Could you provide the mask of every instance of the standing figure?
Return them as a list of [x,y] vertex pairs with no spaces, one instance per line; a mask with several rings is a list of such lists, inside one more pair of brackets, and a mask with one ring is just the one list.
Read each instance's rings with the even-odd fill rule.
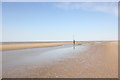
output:
[[75,40],[73,40],[73,49],[75,49]]
[[73,40],[73,44],[75,45],[75,40]]

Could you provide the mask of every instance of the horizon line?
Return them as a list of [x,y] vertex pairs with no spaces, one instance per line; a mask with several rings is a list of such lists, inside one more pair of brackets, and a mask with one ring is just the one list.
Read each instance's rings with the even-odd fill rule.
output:
[[[4,41],[0,42],[1,43],[14,42],[72,42],[72,40],[68,41],[70,40],[62,41],[63,40],[59,41],[53,41],[55,40],[51,41]],[[76,42],[83,42],[96,41],[120,41],[118,40],[83,40],[79,41],[81,40],[76,40]]]

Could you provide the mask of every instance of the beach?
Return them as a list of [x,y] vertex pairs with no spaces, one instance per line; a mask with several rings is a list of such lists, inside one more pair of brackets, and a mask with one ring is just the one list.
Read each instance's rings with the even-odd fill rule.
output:
[[3,0],[3,2],[1,5],[1,14],[2,20],[1,18],[2,23],[0,47],[0,58],[1,56],[0,63],[2,64],[0,67],[0,73],[3,79],[11,78],[34,79],[41,79],[46,78],[50,79],[55,78],[62,78],[60,79],[66,78],[70,79],[74,78],[78,79],[85,78],[89,79],[94,78],[100,79],[105,78],[110,79],[117,79],[120,74],[118,74],[118,41],[119,43],[118,34],[118,25],[119,21],[118,19],[119,5],[117,2],[100,0],[102,1],[94,0],[90,0],[86,1],[86,0],[79,1],[69,0],[64,1],[64,0],[53,1],[25,0]]
[[31,43],[27,42],[29,43],[6,43],[0,44],[1,46],[2,44],[2,49],[1,47],[0,51],[4,51],[15,50],[25,49],[34,48],[38,48],[51,47],[59,46],[67,44],[73,44],[71,43],[62,43],[64,42],[56,43],[33,43],[35,42]]
[[[104,42],[80,42],[73,46],[72,43],[41,43],[45,45],[44,46],[39,43],[34,43],[32,47],[31,44],[33,43],[29,44],[28,43],[20,44],[21,43],[9,44],[3,45],[3,54],[2,52],[3,63],[2,67],[3,67],[2,77],[5,78],[118,78],[118,42],[114,41],[110,41],[106,42],[102,41]],[[16,47],[15,49],[15,45],[21,45],[20,47]],[[11,47],[9,46],[12,45]]]
[[[9,43],[0,43],[0,51],[4,51],[17,50],[26,49],[39,48],[53,47],[55,47],[65,45],[73,45],[73,43],[71,42],[13,42]],[[86,45],[97,44],[95,42],[76,42],[76,45]]]

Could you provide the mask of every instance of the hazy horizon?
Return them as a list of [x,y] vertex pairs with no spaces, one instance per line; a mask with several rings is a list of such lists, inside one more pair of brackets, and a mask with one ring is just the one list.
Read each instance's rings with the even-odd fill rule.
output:
[[[18,42],[23,43],[21,42],[26,43],[30,43],[28,42],[33,43],[37,43],[41,42],[39,43],[44,42],[74,42],[72,41],[4,41],[0,42],[0,43],[4,42],[2,43],[20,43]],[[117,40],[96,40],[96,41],[100,42],[101,41],[119,41]],[[92,41],[86,41],[88,40],[84,41],[86,40],[82,41],[75,41],[78,42],[95,42],[95,40]]]
[[72,41],[73,39],[73,35],[75,36],[74,39],[77,41],[114,41],[118,40],[118,3],[116,2],[4,2],[2,3],[3,23],[3,33],[2,38],[3,36],[3,42],[17,42],[36,41]]

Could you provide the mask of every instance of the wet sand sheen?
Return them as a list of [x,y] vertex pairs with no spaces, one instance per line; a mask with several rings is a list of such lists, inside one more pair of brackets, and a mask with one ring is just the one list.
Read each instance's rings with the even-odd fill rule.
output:
[[7,51],[3,53],[3,68],[4,74],[3,72],[3,77],[7,77],[27,78],[46,78],[50,77],[52,78],[56,77],[63,78],[117,78],[118,76],[118,54],[117,43],[115,42],[109,42],[109,43],[97,45],[84,45],[76,46],[75,50],[72,46],[66,46],[47,48],[29,49],[23,50],[11,51]]

